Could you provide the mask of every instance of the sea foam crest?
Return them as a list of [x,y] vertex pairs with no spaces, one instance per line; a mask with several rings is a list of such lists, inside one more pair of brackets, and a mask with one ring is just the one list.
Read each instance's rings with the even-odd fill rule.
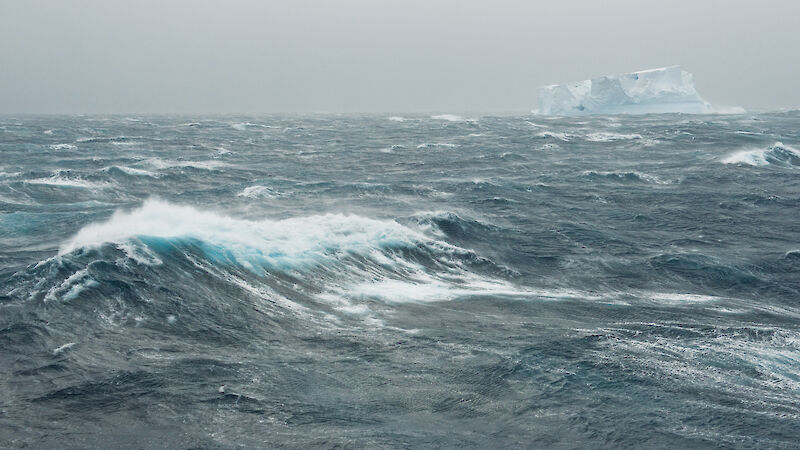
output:
[[739,150],[729,154],[719,161],[725,164],[732,164],[758,166],[763,166],[774,165],[787,167],[788,166],[800,166],[800,150],[796,149],[781,142],[777,142],[768,148],[745,149]]
[[257,265],[287,270],[321,263],[342,253],[369,254],[373,249],[414,246],[421,242],[431,242],[431,239],[418,232],[393,221],[379,220],[353,215],[333,214],[278,220],[266,220],[254,221],[229,217],[209,211],[203,211],[187,206],[175,205],[158,199],[149,199],[140,208],[130,211],[118,211],[106,222],[87,225],[59,248],[61,256],[81,248],[97,247],[105,243],[122,243],[137,238],[190,239],[200,241],[209,258],[230,261],[255,270]]
[[[331,214],[275,220],[244,220],[151,198],[137,209],[117,212],[105,222],[88,225],[61,246],[59,255],[63,257],[79,249],[100,247],[105,244],[113,244],[138,263],[157,266],[161,261],[157,254],[187,244],[199,249],[208,263],[223,270],[226,265],[242,267],[256,275],[266,275],[275,271],[295,274],[304,273],[304,280],[314,285],[315,296],[321,300],[331,302],[335,308],[348,312],[364,309],[356,303],[365,300],[375,300],[388,303],[438,301],[473,295],[526,295],[507,281],[479,274],[470,269],[470,261],[480,259],[473,252],[434,238],[418,230],[392,220],[380,220],[355,215]],[[58,287],[58,295],[74,282]]]
[[60,144],[55,144],[49,145],[49,149],[54,150],[72,150],[77,148],[75,145],[66,143],[62,143]]
[[91,189],[90,190],[107,188],[111,186],[111,184],[107,182],[96,182],[72,175],[70,170],[55,170],[50,177],[25,180],[23,183],[35,185],[45,185],[58,187]]
[[262,198],[273,198],[277,197],[282,194],[267,186],[259,185],[255,185],[244,188],[237,196],[251,198],[255,199]]
[[199,161],[171,160],[165,160],[160,158],[154,157],[142,161],[141,163],[158,170],[164,170],[174,168],[192,168],[213,171],[229,165],[223,162],[215,160]]

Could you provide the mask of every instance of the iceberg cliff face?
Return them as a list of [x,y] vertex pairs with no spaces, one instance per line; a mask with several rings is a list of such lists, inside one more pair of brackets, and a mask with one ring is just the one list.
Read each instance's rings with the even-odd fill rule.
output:
[[711,113],[711,106],[701,98],[695,88],[692,75],[678,66],[671,66],[663,68],[635,72],[614,76],[605,76],[563,85],[544,86],[539,88],[539,113],[547,115],[631,114],[662,113]]

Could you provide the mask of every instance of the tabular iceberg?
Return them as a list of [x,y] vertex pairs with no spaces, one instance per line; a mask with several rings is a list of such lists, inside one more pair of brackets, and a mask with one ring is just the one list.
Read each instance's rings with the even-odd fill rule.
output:
[[665,67],[613,76],[604,76],[567,84],[545,86],[539,87],[539,114],[551,115],[630,114],[662,113],[693,113],[698,114],[712,112],[711,106],[700,97],[695,88],[692,74],[677,66]]

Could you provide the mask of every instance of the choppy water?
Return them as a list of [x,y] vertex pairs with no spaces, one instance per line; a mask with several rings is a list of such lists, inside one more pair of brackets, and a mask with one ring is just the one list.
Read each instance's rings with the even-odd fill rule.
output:
[[0,124],[0,440],[3,446],[68,447],[568,447],[795,447],[800,440],[800,124],[800,112],[761,115],[604,117],[573,120],[541,117],[375,116],[150,117],[1,117]]

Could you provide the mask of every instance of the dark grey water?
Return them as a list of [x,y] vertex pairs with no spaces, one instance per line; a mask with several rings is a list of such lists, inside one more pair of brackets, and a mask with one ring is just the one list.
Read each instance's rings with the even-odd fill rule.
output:
[[800,112],[755,115],[604,117],[573,120],[537,117],[264,116],[260,117],[0,117],[0,444],[5,447],[433,447],[796,447],[800,436]]

